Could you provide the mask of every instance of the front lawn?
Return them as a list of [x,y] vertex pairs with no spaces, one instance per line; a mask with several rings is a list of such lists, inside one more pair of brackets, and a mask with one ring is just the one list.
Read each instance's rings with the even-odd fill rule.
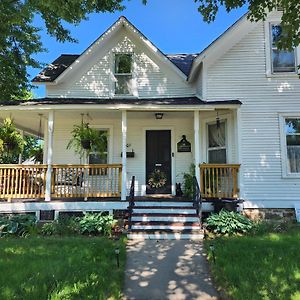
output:
[[[29,238],[6,238],[0,240],[0,299],[44,300],[49,299],[118,299],[120,298],[125,266],[125,242],[121,240],[117,242],[105,238],[99,237],[33,237]],[[120,247],[120,269],[117,268],[115,251],[116,247]]]
[[216,261],[214,264],[210,254],[210,259],[213,276],[217,285],[222,287],[225,292],[234,299],[249,300],[269,299],[296,300],[300,299],[300,227],[289,230],[288,232],[279,234],[271,233],[259,236],[229,237],[225,237],[206,242],[207,251],[210,252],[209,245],[213,244],[215,249],[216,257]]

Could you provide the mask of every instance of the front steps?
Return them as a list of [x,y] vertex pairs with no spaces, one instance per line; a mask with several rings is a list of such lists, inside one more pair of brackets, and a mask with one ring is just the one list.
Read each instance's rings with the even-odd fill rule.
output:
[[176,201],[172,201],[172,199],[151,199],[153,200],[140,201],[136,201],[131,216],[131,228],[128,234],[128,239],[161,239],[180,240],[184,239],[191,240],[199,240],[203,239],[203,234],[201,227],[200,220],[196,213],[196,211],[193,207],[193,203],[189,201],[180,202]]

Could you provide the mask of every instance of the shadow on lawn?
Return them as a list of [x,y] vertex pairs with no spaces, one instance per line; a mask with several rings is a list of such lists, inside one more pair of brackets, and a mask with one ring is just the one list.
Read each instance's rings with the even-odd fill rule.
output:
[[235,299],[245,299],[249,300],[254,299],[291,299],[296,300],[300,299],[300,232],[294,236],[275,234],[271,234],[267,236],[255,237],[226,238],[215,241],[216,255],[216,264],[212,266],[214,275],[217,279],[217,282],[224,287],[227,292]]
[[198,242],[174,241],[162,241],[149,240],[147,241],[130,241],[127,253],[127,267],[124,292],[127,299],[135,299],[139,300],[146,299],[199,299],[203,300],[208,299],[217,299],[217,294],[212,284],[211,279],[208,273],[206,258],[203,252],[203,244]]

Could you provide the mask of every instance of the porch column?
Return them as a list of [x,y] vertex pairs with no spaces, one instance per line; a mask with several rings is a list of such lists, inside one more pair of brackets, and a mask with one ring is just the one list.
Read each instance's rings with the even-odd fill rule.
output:
[[45,201],[50,201],[51,199],[51,188],[52,174],[52,170],[53,150],[53,139],[54,119],[54,111],[50,111],[48,115],[48,124],[47,129],[48,127],[47,142],[47,165],[46,182],[45,197]]
[[125,110],[123,111],[122,112],[122,185],[121,196],[121,200],[126,200],[127,192],[127,186],[126,188],[127,182],[127,154],[126,156],[127,148],[126,146],[127,142],[127,111]]
[[199,127],[200,122],[199,115],[199,111],[194,111],[194,153],[195,171],[195,175],[200,186],[200,172],[199,168],[200,160],[200,146]]
[[242,154],[241,145],[242,147],[242,141],[241,130],[242,126],[241,121],[241,114],[240,112],[241,108],[237,108],[236,111],[235,122],[236,142],[237,159],[239,164],[241,164],[238,174],[238,180],[240,192],[239,193],[240,198],[243,199],[244,197],[244,192],[243,173]]

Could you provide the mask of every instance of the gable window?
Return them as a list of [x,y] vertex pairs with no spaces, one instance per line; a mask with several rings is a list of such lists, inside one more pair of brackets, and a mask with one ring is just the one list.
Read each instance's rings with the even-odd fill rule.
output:
[[285,118],[285,130],[286,146],[287,172],[290,173],[300,173],[300,118]]
[[[99,132],[103,140],[104,146],[104,150],[101,154],[93,152],[89,153],[88,162],[88,163],[92,165],[95,164],[108,164],[109,155],[108,144],[108,130],[106,129],[99,129]],[[105,175],[106,171],[106,169],[101,170],[100,174],[98,174],[100,170],[96,172],[95,171],[99,169],[95,169],[90,175]]]
[[132,54],[115,54],[115,67],[114,72],[115,80],[115,95],[132,95]]
[[208,124],[207,128],[208,134],[208,149],[207,147],[208,155],[208,163],[212,163],[219,164],[226,163],[227,150],[226,149],[226,125],[225,121],[221,121],[219,125],[215,124]]
[[282,50],[278,49],[276,44],[282,34],[282,27],[278,24],[271,24],[271,52],[272,72],[275,73],[281,73],[294,72],[296,71],[295,50],[290,51],[288,50]]

